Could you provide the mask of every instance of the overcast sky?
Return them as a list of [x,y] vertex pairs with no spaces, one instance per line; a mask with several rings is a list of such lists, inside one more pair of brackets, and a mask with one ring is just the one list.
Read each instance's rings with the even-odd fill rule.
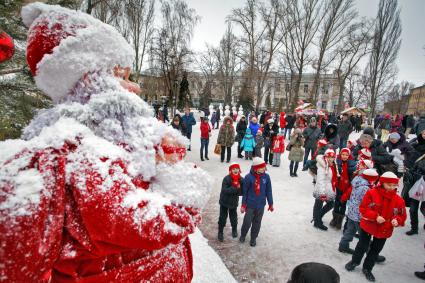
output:
[[[397,62],[399,69],[398,80],[408,80],[418,86],[425,83],[425,51],[423,47],[425,46],[425,0],[403,0],[398,2],[402,9],[401,11],[402,31],[402,43]],[[211,44],[217,46],[226,28],[225,19],[230,13],[233,8],[243,7],[245,0],[186,0],[191,8],[196,9],[197,13],[202,19],[195,29],[192,43],[192,47],[197,51],[202,51],[205,47],[205,43]],[[377,0],[355,0],[360,16],[375,17],[379,1]]]

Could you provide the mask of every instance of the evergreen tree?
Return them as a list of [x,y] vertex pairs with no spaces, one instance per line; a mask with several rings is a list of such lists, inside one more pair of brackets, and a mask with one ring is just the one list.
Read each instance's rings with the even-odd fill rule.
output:
[[239,97],[238,105],[242,105],[243,109],[248,110],[246,111],[254,110],[254,102],[252,94],[251,95],[250,90],[247,86],[247,81],[245,80],[242,85]]
[[188,107],[192,106],[189,89],[189,83],[187,79],[187,74],[186,71],[183,75],[183,76],[182,80],[180,84],[180,88],[178,102],[178,107],[179,109],[183,109],[184,107]]

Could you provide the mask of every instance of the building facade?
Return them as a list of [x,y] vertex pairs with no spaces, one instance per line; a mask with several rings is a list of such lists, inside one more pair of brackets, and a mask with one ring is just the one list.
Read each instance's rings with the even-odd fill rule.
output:
[[425,84],[419,87],[413,88],[410,91],[409,100],[407,110],[407,114],[410,114],[419,115],[424,112],[425,112]]

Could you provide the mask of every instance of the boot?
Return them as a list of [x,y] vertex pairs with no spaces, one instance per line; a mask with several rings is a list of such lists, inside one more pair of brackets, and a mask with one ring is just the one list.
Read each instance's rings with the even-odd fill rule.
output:
[[406,232],[406,235],[410,236],[413,235],[418,234],[418,230],[417,229],[413,229],[412,227],[412,229]]
[[223,232],[224,228],[223,226],[219,226],[218,235],[218,240],[221,242],[225,241],[224,240],[224,236]]
[[243,243],[245,242],[245,237],[241,236],[239,239],[240,242]]
[[353,254],[354,254],[354,250],[348,247],[345,247],[339,246],[338,251],[342,253]]
[[378,256],[375,262],[378,263],[382,263],[386,261],[386,260],[385,256],[379,255]]
[[337,220],[337,216],[335,212],[332,212],[333,217],[329,224],[331,227],[336,227]]
[[208,160],[209,160],[208,156],[205,156],[205,159]]
[[365,269],[361,270],[363,271],[363,273],[368,281],[373,282],[375,282],[375,278],[371,271],[372,270]]
[[342,221],[343,223],[344,216],[343,214],[339,214],[335,213],[336,217],[337,216],[335,228],[339,230],[341,230],[342,226]]
[[238,236],[237,227],[232,227],[232,236],[233,238],[237,238]]
[[425,280],[425,271],[423,272],[416,272],[414,273],[416,277],[421,278],[419,279]]
[[251,239],[250,241],[250,245],[251,247],[255,247],[256,245],[256,240],[255,239]]
[[351,261],[349,262],[345,265],[345,269],[348,271],[353,271],[358,265],[354,263]]
[[327,228],[323,223],[314,223],[314,227],[315,227],[323,231],[327,231],[328,230],[328,226]]

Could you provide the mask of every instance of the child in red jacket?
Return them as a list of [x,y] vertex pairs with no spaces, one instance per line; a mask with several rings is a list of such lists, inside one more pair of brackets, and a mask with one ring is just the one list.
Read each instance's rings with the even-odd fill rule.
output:
[[284,137],[283,133],[280,133],[274,138],[272,147],[273,153],[273,157],[272,166],[275,167],[280,167],[281,158],[281,154],[284,153],[285,149]]
[[391,172],[386,172],[379,178],[379,184],[374,188],[366,192],[359,209],[361,214],[359,240],[356,247],[351,261],[345,265],[346,270],[351,271],[355,269],[360,263],[366,251],[367,255],[363,264],[363,273],[368,281],[374,282],[375,278],[371,271],[375,264],[377,257],[382,250],[387,239],[391,237],[394,227],[404,226],[406,218],[406,210],[404,201],[397,193],[397,188],[399,180],[397,176]]
[[208,117],[201,118],[202,120],[201,125],[200,123],[201,139],[201,144],[200,153],[201,161],[204,161],[204,156],[203,154],[205,150],[205,159],[208,160],[209,160],[208,155],[208,150],[209,138],[211,134],[211,129],[210,125],[208,121]]

